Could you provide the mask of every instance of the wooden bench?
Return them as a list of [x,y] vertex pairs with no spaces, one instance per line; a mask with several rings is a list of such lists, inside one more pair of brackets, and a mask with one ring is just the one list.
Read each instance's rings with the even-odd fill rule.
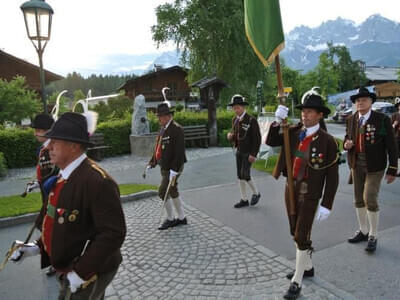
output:
[[110,148],[110,146],[106,146],[104,143],[104,135],[101,133],[95,133],[88,139],[94,144],[93,146],[88,148],[87,151],[87,155],[91,158],[96,161],[101,161],[104,157],[104,150]]
[[196,141],[199,141],[201,147],[208,148],[209,140],[209,135],[207,125],[194,125],[192,126],[185,126],[183,127],[185,140],[185,143],[190,145],[191,146],[196,146]]

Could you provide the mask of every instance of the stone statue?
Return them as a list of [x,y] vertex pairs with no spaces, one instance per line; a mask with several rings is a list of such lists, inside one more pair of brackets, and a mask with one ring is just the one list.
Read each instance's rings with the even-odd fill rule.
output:
[[149,123],[145,106],[145,98],[141,93],[140,95],[136,96],[134,100],[131,130],[131,134],[134,135],[143,135],[148,134],[150,133],[149,124]]

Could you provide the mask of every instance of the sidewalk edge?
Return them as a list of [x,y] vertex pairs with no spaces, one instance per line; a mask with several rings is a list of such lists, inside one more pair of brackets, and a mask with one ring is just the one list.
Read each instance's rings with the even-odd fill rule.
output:
[[[3,228],[26,223],[34,222],[38,215],[38,213],[29,213],[27,214],[21,215],[13,217],[0,218],[0,228]],[[140,192],[121,196],[121,203],[124,203],[138,200],[155,196],[158,194],[157,191],[153,190],[148,190]]]

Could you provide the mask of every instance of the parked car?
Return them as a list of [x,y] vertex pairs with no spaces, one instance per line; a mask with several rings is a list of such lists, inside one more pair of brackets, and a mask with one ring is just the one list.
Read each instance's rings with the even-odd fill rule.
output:
[[332,118],[335,121],[340,123],[344,123],[345,122],[347,117],[352,114],[352,109],[351,107],[349,108],[336,111]]
[[372,108],[373,110],[378,111],[387,115],[390,117],[391,115],[397,111],[397,108],[392,104],[388,102],[375,102],[374,104],[373,102]]

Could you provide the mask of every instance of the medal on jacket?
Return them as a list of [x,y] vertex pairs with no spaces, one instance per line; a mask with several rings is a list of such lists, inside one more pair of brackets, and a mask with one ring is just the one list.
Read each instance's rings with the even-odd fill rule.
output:
[[65,209],[61,208],[57,208],[57,212],[59,216],[58,221],[59,224],[63,224],[65,220],[63,216],[63,215],[65,211]]

